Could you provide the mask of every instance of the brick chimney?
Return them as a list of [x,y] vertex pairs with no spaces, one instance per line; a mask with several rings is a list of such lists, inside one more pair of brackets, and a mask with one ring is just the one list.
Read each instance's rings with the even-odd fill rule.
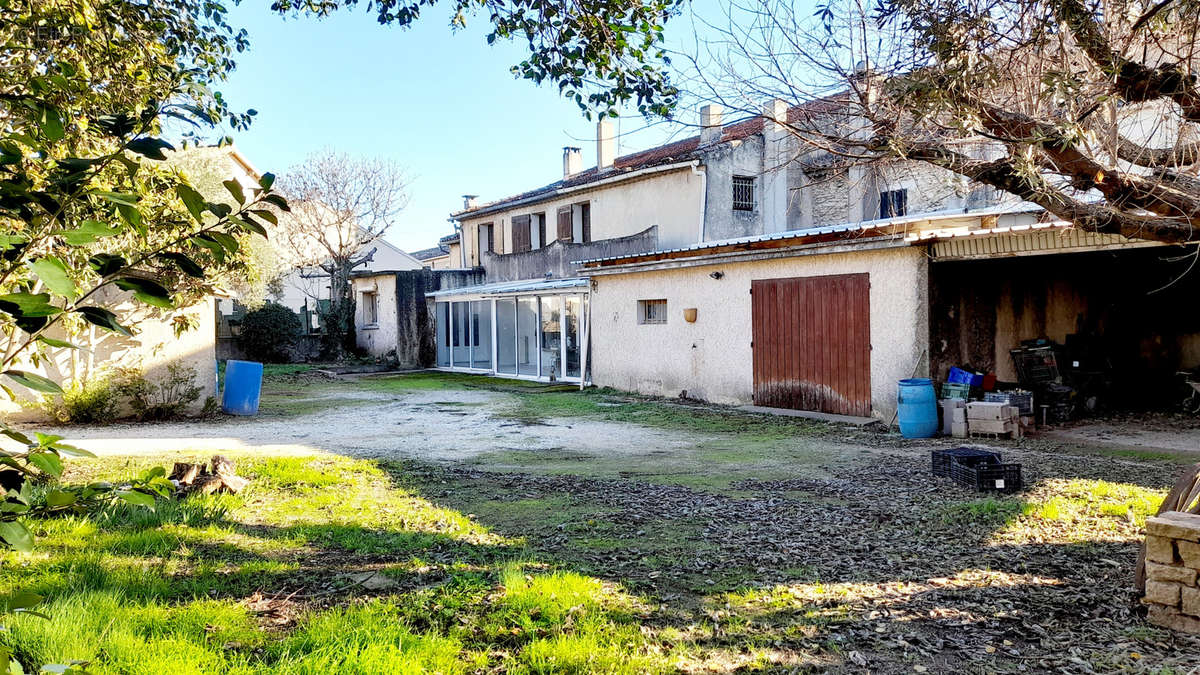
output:
[[709,104],[700,107],[700,122],[701,126],[700,143],[703,146],[712,144],[718,142],[722,135],[723,129],[722,125],[723,111],[723,106],[716,104]]
[[616,142],[613,124],[606,116],[597,123],[596,143],[597,149],[597,170],[604,171],[611,169],[614,163],[616,152]]
[[582,171],[582,160],[581,147],[564,146],[563,151],[563,177],[567,178]]

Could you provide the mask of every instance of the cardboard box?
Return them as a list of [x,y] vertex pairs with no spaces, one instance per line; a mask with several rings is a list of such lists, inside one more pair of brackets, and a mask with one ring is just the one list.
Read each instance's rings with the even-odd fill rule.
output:
[[952,423],[961,423],[965,424],[967,421],[967,412],[965,406],[952,410]]
[[1014,430],[1015,424],[1009,420],[991,420],[972,419],[968,420],[969,433],[1000,434],[1006,434],[1010,433]]
[[980,402],[970,402],[967,406],[967,417],[971,420],[1006,420],[1012,417],[1009,410],[1016,410],[1013,407],[1001,402]]
[[951,435],[956,438],[966,438],[968,434],[967,424],[964,420],[963,422],[953,422],[951,426]]

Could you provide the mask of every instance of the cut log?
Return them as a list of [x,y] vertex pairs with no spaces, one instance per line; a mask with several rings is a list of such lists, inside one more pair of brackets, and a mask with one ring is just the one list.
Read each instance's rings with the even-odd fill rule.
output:
[[207,475],[199,478],[191,487],[188,491],[189,494],[213,494],[221,490],[225,487],[225,482],[221,477],[214,475]]
[[191,463],[176,462],[172,472],[169,477],[169,479],[177,481],[182,485],[191,485],[200,474],[203,468],[202,465]]
[[234,476],[236,475],[234,462],[220,455],[215,455],[211,460],[212,473],[218,475],[223,475]]
[[218,477],[220,477],[226,489],[230,492],[236,494],[242,490],[249,483],[248,479],[234,475],[223,475]]

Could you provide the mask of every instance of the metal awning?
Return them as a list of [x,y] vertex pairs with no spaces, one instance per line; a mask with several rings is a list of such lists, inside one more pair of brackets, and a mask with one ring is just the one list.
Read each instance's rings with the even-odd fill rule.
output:
[[568,278],[561,279],[523,280],[507,282],[501,282],[443,290],[427,293],[425,297],[440,298],[465,296],[496,297],[515,295],[531,295],[576,289],[583,292],[587,292],[590,282],[585,278]]

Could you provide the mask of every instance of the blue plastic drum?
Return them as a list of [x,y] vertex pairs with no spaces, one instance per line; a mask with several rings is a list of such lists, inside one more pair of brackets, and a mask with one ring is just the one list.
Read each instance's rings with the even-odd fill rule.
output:
[[926,438],[933,437],[939,429],[937,403],[932,380],[927,378],[900,379],[898,390],[898,418],[901,435],[905,438]]
[[263,370],[263,363],[235,360],[228,360],[226,365],[225,380],[222,403],[223,410],[228,414],[248,416],[257,415],[260,401]]

